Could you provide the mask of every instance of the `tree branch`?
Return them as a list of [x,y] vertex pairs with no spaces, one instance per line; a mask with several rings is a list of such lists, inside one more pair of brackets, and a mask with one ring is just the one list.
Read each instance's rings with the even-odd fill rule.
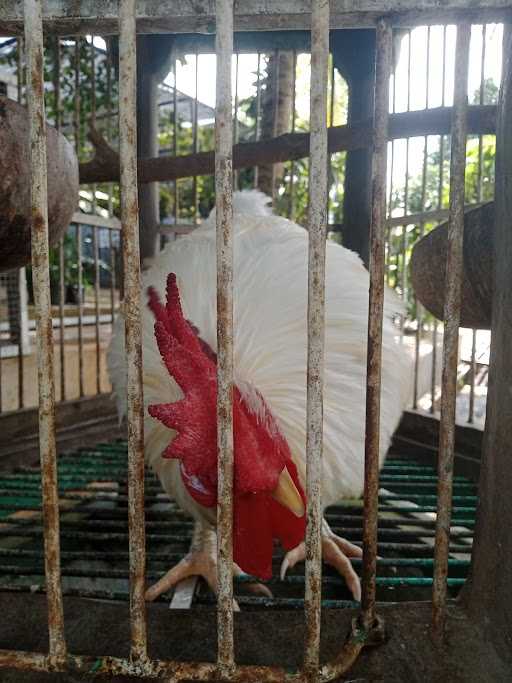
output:
[[[272,139],[238,144],[233,147],[233,168],[237,169],[300,159],[309,156],[309,133],[288,133]],[[172,180],[199,175],[209,175],[214,173],[214,151],[175,157],[167,156],[138,160],[138,178],[141,183]],[[389,118],[389,140],[416,136],[450,134],[452,110],[448,107],[392,114]],[[119,156],[95,130],[91,129],[89,136],[96,150],[96,155],[92,161],[80,164],[80,184],[119,181]],[[371,121],[351,126],[330,127],[328,133],[328,148],[330,153],[371,147],[373,137]],[[492,105],[468,107],[468,134],[494,134],[496,129],[496,107]]]

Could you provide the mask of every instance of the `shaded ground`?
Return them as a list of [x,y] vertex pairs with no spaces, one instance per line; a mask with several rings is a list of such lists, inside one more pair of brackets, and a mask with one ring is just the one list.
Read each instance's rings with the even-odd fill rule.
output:
[[[388,639],[385,644],[363,653],[345,681],[355,683],[479,683],[486,682],[499,683],[512,680],[512,667],[499,660],[491,643],[469,624],[461,608],[452,606],[449,611],[448,632],[445,647],[437,648],[430,637],[430,605],[425,602],[382,606],[380,612],[386,622]],[[294,667],[299,664],[302,654],[304,616],[301,610],[275,613],[242,613],[235,615],[237,659],[240,663],[271,664]],[[148,610],[150,654],[156,658],[212,661],[215,656],[216,642],[216,616],[214,610],[196,611],[169,611],[165,605],[151,605]],[[70,651],[77,654],[105,654],[128,656],[129,618],[126,603],[91,601],[70,598],[65,601],[67,637]],[[0,593],[0,608],[3,624],[0,647],[45,651],[47,642],[46,619],[46,600],[43,595],[21,596]],[[349,610],[325,610],[323,616],[322,660],[334,656],[343,640],[352,614]],[[38,683],[93,680],[90,676],[73,674],[30,674],[25,672],[1,671],[1,683]],[[116,678],[111,680],[137,680]]]

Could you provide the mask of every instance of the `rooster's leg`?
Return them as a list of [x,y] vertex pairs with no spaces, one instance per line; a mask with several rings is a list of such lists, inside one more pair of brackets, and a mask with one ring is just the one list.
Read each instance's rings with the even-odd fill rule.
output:
[[[362,557],[362,549],[346,540],[334,534],[325,520],[323,520],[322,529],[322,558],[324,562],[336,568],[346,581],[347,585],[356,601],[360,601],[361,597],[361,587],[359,578],[353,568],[349,558],[358,558]],[[304,541],[295,548],[288,552],[283,560],[281,567],[281,579],[284,580],[287,570],[294,567],[299,561],[304,561],[306,554]]]
[[[209,525],[196,522],[193,535],[190,551],[179,563],[172,568],[156,583],[147,590],[145,594],[146,600],[153,601],[160,595],[169,590],[181,581],[191,576],[199,576],[203,577],[213,592],[217,593],[217,538],[215,529]],[[250,591],[267,597],[272,597],[271,591],[262,584],[256,582],[246,585]],[[234,575],[238,576],[243,574],[240,568],[234,563],[233,571]]]

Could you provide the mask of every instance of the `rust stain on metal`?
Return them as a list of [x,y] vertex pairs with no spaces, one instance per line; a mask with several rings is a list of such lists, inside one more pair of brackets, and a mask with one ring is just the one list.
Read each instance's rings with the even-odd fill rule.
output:
[[49,262],[46,133],[44,108],[43,37],[41,3],[36,0],[24,0],[26,52],[29,72],[28,105],[30,129],[32,244],[33,279],[37,329],[37,352],[39,395],[39,426],[45,558],[45,571],[48,608],[49,648],[51,657],[58,659],[64,657],[66,652],[60,569],[59,516],[55,430],[55,403],[53,353],[53,337],[49,280]]
[[457,371],[459,330],[461,307],[461,285],[463,269],[463,246],[467,113],[467,92],[471,27],[467,22],[457,26],[457,36],[455,62],[454,99],[452,126],[449,223],[448,227],[444,319],[442,386],[438,465],[438,504],[436,524],[434,575],[432,598],[433,602],[433,629],[436,636],[441,637],[444,633],[447,590],[448,558],[451,519]]
[[129,564],[130,569],[131,660],[139,666],[147,659],[147,632],[144,593],[145,587],[144,469],[143,402],[142,369],[142,349],[140,297],[141,288],[137,184],[137,155],[135,131],[136,127],[136,45],[135,0],[121,0],[119,4],[119,70],[120,74],[119,91],[120,168],[121,184],[121,217],[123,236],[125,343],[127,362],[128,479]]
[[224,678],[231,677],[234,666],[233,603],[232,568],[233,558],[233,433],[232,410],[233,375],[233,240],[232,221],[233,217],[232,200],[233,175],[232,170],[232,117],[231,68],[233,49],[233,0],[217,0],[216,7],[217,30],[216,35],[216,52],[217,56],[215,152],[217,280],[217,434],[218,456],[217,553],[218,563],[218,641],[217,659],[219,670]]
[[370,284],[368,318],[367,376],[366,409],[364,509],[362,595],[362,624],[365,629],[371,629],[375,620],[377,537],[380,433],[380,412],[384,279],[387,160],[387,149],[389,102],[389,80],[392,62],[392,28],[388,20],[382,19],[377,24],[374,139],[372,178],[372,211],[370,255]]
[[320,0],[312,4],[311,25],[311,84],[310,107],[310,157],[308,233],[309,237],[308,258],[308,315],[306,471],[307,512],[305,612],[306,626],[304,670],[312,682],[318,679],[321,615],[321,540],[322,512],[321,491],[323,436],[323,390],[325,315],[325,266],[327,215],[327,90],[329,43],[329,0]]

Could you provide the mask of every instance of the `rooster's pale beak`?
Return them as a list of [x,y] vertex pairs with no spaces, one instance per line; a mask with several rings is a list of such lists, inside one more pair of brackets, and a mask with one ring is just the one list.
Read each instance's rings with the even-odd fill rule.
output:
[[272,497],[278,502],[298,517],[302,517],[305,512],[303,501],[286,467],[282,471],[279,477],[277,486],[272,493]]

